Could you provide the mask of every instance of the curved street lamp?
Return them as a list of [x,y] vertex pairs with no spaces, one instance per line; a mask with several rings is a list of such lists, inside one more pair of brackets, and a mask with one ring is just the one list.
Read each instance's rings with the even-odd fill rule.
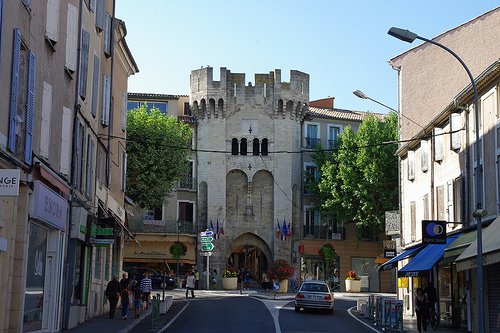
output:
[[416,38],[442,48],[454,56],[461,64],[466,71],[471,82],[474,93],[475,123],[476,135],[476,147],[475,151],[476,155],[476,168],[477,172],[476,177],[476,198],[475,209],[472,216],[476,218],[477,232],[477,258],[478,302],[478,314],[483,317],[478,319],[478,332],[483,333],[484,331],[484,313],[483,290],[483,271],[481,217],[487,215],[486,211],[482,208],[482,185],[481,180],[482,172],[480,163],[479,142],[479,116],[477,91],[474,79],[469,69],[460,57],[451,50],[445,46],[432,40],[420,36],[408,30],[392,27],[388,32],[389,35],[406,42],[412,43]]

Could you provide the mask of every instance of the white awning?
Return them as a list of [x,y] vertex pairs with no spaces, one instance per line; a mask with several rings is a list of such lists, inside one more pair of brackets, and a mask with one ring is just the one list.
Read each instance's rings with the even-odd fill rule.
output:
[[[497,217],[487,228],[483,229],[482,237],[483,266],[500,262],[500,217]],[[477,267],[477,238],[456,260],[457,271],[460,271]],[[487,232],[483,231],[487,230]]]

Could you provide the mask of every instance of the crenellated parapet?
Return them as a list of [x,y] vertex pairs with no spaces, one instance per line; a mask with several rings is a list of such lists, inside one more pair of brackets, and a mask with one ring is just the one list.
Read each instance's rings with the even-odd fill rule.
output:
[[277,69],[266,74],[255,74],[255,86],[250,83],[245,86],[245,74],[237,73],[232,73],[224,67],[220,67],[220,81],[213,81],[213,67],[203,67],[191,72],[190,79],[190,106],[194,115],[199,119],[218,118],[229,118],[244,105],[253,105],[266,112],[274,119],[289,119],[299,121],[303,119],[308,109],[309,97],[309,74],[294,70],[290,70],[290,82],[281,82],[281,70]]

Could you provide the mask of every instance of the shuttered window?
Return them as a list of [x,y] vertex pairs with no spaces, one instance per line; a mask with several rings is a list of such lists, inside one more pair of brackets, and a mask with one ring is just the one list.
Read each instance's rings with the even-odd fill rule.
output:
[[93,185],[92,187],[93,181],[93,164],[94,146],[94,142],[91,135],[89,133],[88,137],[87,146],[87,165],[86,186],[86,196],[90,199],[92,195]]
[[416,206],[415,202],[410,202],[410,213],[411,239],[412,242],[416,240]]
[[40,136],[40,156],[48,159],[49,155],[50,131],[50,127],[52,104],[52,87],[48,82],[43,82],[42,103],[41,117]]
[[125,192],[126,186],[126,179],[127,161],[127,153],[123,151],[122,150],[121,163],[121,189],[124,193]]
[[445,190],[443,185],[436,187],[437,207],[437,219],[441,221],[446,220],[445,215]]
[[122,103],[122,130],[124,131],[126,130],[127,122],[127,93],[125,92],[123,92]]
[[111,80],[110,76],[104,75],[103,74],[102,91],[102,113],[101,122],[103,126],[108,126],[109,124],[110,105],[111,89]]
[[450,128],[452,133],[450,142],[451,144],[451,148],[452,150],[456,150],[461,149],[461,145],[462,131],[460,130],[462,127],[462,119],[461,114],[454,113],[450,115]]
[[71,156],[71,135],[72,131],[71,116],[71,111],[69,108],[63,107],[62,124],[61,150],[60,161],[60,172],[65,175],[69,175]]
[[407,160],[408,166],[408,180],[414,180],[415,178],[415,152],[413,151],[408,151],[408,156]]
[[104,30],[105,12],[105,0],[97,0],[96,11],[96,22],[95,24],[96,28],[100,31]]
[[97,179],[98,179],[99,189],[102,189],[102,182],[103,170],[103,166],[104,158],[103,151],[99,149],[98,160]]
[[105,17],[104,46],[104,51],[107,56],[111,56],[111,47],[112,21],[112,17],[107,13],[105,13]]
[[441,128],[434,128],[434,133],[433,137],[434,143],[434,160],[437,161],[442,161],[444,158],[444,140],[443,129]]
[[82,29],[82,37],[81,56],[80,73],[79,92],[82,99],[85,99],[86,97],[88,62],[89,54],[89,47],[90,37],[89,33]]
[[91,112],[92,116],[96,117],[98,101],[98,93],[99,73],[99,58],[98,56],[94,54],[93,76],[92,95],[92,99]]
[[28,89],[27,100],[26,123],[25,146],[24,162],[30,165],[32,164],[32,155],[33,133],[34,111],[35,87],[35,78],[36,62],[34,53],[30,49],[29,53],[28,74]]
[[51,40],[54,44],[58,42],[59,32],[59,16],[60,0],[48,0],[47,3],[46,29],[46,37]]
[[427,172],[429,168],[429,141],[427,140],[422,140],[421,143],[420,154],[421,152],[421,171],[423,172]]
[[78,12],[76,7],[68,3],[67,19],[66,36],[66,61],[65,68],[71,72],[76,72],[77,54],[77,39],[78,29],[77,25],[78,21]]
[[16,152],[16,131],[17,109],[18,97],[19,79],[20,63],[21,35],[17,27],[14,31],[13,56],[12,63],[12,73],[10,107],[9,124],[9,128],[8,149],[15,154]]

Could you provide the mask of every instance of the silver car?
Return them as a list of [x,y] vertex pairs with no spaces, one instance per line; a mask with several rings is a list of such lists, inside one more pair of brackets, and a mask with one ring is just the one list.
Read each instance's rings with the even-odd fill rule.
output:
[[323,281],[304,281],[300,287],[295,297],[295,311],[298,312],[303,308],[316,309],[326,309],[329,313],[333,313],[334,297],[327,283]]

